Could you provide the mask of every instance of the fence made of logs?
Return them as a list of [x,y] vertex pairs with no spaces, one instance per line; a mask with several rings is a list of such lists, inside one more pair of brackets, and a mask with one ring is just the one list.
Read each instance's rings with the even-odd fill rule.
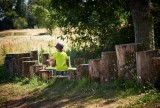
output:
[[[118,77],[122,77],[126,79],[134,79],[136,78],[138,83],[140,83],[144,84],[149,82],[155,85],[160,83],[160,55],[158,50],[154,50],[144,51],[143,49],[143,45],[139,43],[135,43],[131,44],[127,44],[117,45],[115,47],[115,51],[102,52],[101,54],[101,58],[88,60],[88,64],[86,64],[84,58],[75,58],[74,63],[75,67],[71,67],[71,64],[68,71],[69,79],[75,79],[79,80],[85,77],[89,78],[91,81],[94,80],[99,81],[102,83],[107,83],[112,82],[118,78]],[[31,78],[35,76],[39,76],[42,79],[50,79],[54,77],[55,77],[53,70],[55,70],[53,68],[50,70],[45,69],[44,66],[51,65],[45,60],[49,59],[49,53],[42,54],[42,65],[39,64],[38,57],[38,51],[31,51],[31,53],[13,54],[6,54],[5,60],[5,64],[6,72],[7,72],[11,75],[16,75],[29,77]]]

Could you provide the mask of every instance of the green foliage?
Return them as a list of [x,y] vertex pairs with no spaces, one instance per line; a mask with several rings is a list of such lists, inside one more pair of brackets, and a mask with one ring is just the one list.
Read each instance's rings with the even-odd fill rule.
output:
[[17,29],[22,29],[27,27],[28,25],[28,24],[25,18],[19,17],[18,18],[14,20],[14,27]]
[[101,48],[95,48],[97,49],[96,51],[94,46],[93,48],[90,47],[86,47],[88,46],[81,48],[72,47],[68,50],[66,51],[67,55],[69,55],[71,59],[71,63],[73,67],[74,63],[74,59],[77,58],[84,58],[86,63],[88,63],[88,61],[89,59],[100,58],[100,56],[102,49]]
[[[52,5],[56,10],[59,17],[58,18],[58,23],[64,33],[71,41],[73,46],[79,47],[79,49],[81,48],[85,50],[90,50],[90,52],[94,52],[99,55],[100,51],[114,50],[114,48],[115,44],[126,43],[134,42],[133,25],[131,20],[131,15],[129,11],[129,9],[126,4],[119,1],[107,1],[102,1],[98,0],[92,1],[91,0],[83,1],[68,0],[68,1],[61,0],[57,2],[56,0],[52,0]],[[119,5],[121,4],[122,6]]]
[[135,108],[135,107],[139,107],[137,108],[142,107],[146,107],[146,105],[150,106],[151,105],[155,105],[155,104],[160,102],[160,92],[156,90],[152,89],[154,90],[149,90],[145,92],[146,93],[139,98],[140,99],[135,100],[127,106],[131,106]]
[[42,28],[45,24],[45,21],[46,19],[49,15],[49,11],[42,6],[37,5],[33,5],[32,8],[32,12],[34,13],[32,13],[35,18],[37,22],[37,24],[40,28],[42,25]]
[[8,52],[7,48],[4,44],[0,49],[0,51],[2,54],[2,56],[5,56]]
[[41,48],[38,54],[39,54],[38,57],[40,63],[42,63],[42,54],[46,51],[42,48]]

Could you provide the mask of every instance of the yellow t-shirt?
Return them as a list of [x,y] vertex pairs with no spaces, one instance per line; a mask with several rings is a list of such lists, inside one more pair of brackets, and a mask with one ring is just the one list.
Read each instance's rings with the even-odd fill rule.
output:
[[55,52],[51,58],[51,59],[56,60],[56,71],[67,71],[68,69],[67,62],[66,62],[68,58],[67,54],[64,52]]

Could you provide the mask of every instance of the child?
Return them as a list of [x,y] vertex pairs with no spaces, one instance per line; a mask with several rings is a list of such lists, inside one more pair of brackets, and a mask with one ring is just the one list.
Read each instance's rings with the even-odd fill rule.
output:
[[53,64],[55,64],[56,71],[56,75],[60,75],[67,76],[68,64],[68,56],[67,55],[63,50],[64,45],[60,43],[57,43],[55,47],[57,51],[57,52],[54,53],[52,57],[51,55],[51,59],[48,61],[53,61]]

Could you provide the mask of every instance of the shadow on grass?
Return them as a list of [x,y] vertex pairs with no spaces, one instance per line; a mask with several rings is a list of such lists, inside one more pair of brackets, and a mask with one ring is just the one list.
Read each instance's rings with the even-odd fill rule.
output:
[[[101,99],[106,100],[101,104],[106,105],[107,105],[111,104],[115,102],[120,98],[124,98],[128,96],[131,96],[136,95],[141,92],[143,92],[143,87],[137,84],[135,81],[131,80],[118,79],[114,82],[109,84],[101,84],[97,82],[91,82],[86,78],[81,79],[83,80],[77,81],[70,81],[66,79],[61,80],[57,79],[53,79],[49,81],[46,87],[41,91],[39,91],[36,89],[31,92],[31,95],[27,95],[24,97],[19,98],[14,100],[10,100],[1,104],[0,103],[0,107],[14,107],[33,108],[45,107],[48,108],[58,108],[66,106],[69,107],[73,107],[73,106],[82,108],[85,107],[85,106],[87,102],[91,104],[96,100]],[[1,72],[0,77],[0,83],[8,83],[17,81],[21,81],[22,86],[25,86],[25,84],[29,84],[32,82],[27,79],[19,80],[14,79],[16,78],[11,78],[7,77],[7,75],[2,72],[3,68],[4,67],[0,67]],[[34,85],[36,83],[37,86],[39,82],[36,82],[39,80],[32,80]]]
[[135,95],[137,95],[138,92],[142,90],[142,87],[136,85],[134,81],[115,81],[114,83],[108,84],[101,84],[97,82],[91,82],[86,78],[85,78],[80,81],[76,81],[60,80],[62,81],[55,79],[51,80],[48,84],[41,92],[37,93],[36,94],[36,90],[31,93],[33,94],[32,96],[28,96],[24,98],[22,98],[18,100],[12,100],[7,102],[0,106],[3,107],[6,105],[9,107],[14,107],[35,108],[43,107],[48,108],[53,108],[70,107],[77,107],[84,108],[87,103],[88,102],[94,103],[94,100],[101,99],[106,100],[101,104],[106,105],[108,105],[113,103],[117,101],[120,98],[124,98],[128,96]]

